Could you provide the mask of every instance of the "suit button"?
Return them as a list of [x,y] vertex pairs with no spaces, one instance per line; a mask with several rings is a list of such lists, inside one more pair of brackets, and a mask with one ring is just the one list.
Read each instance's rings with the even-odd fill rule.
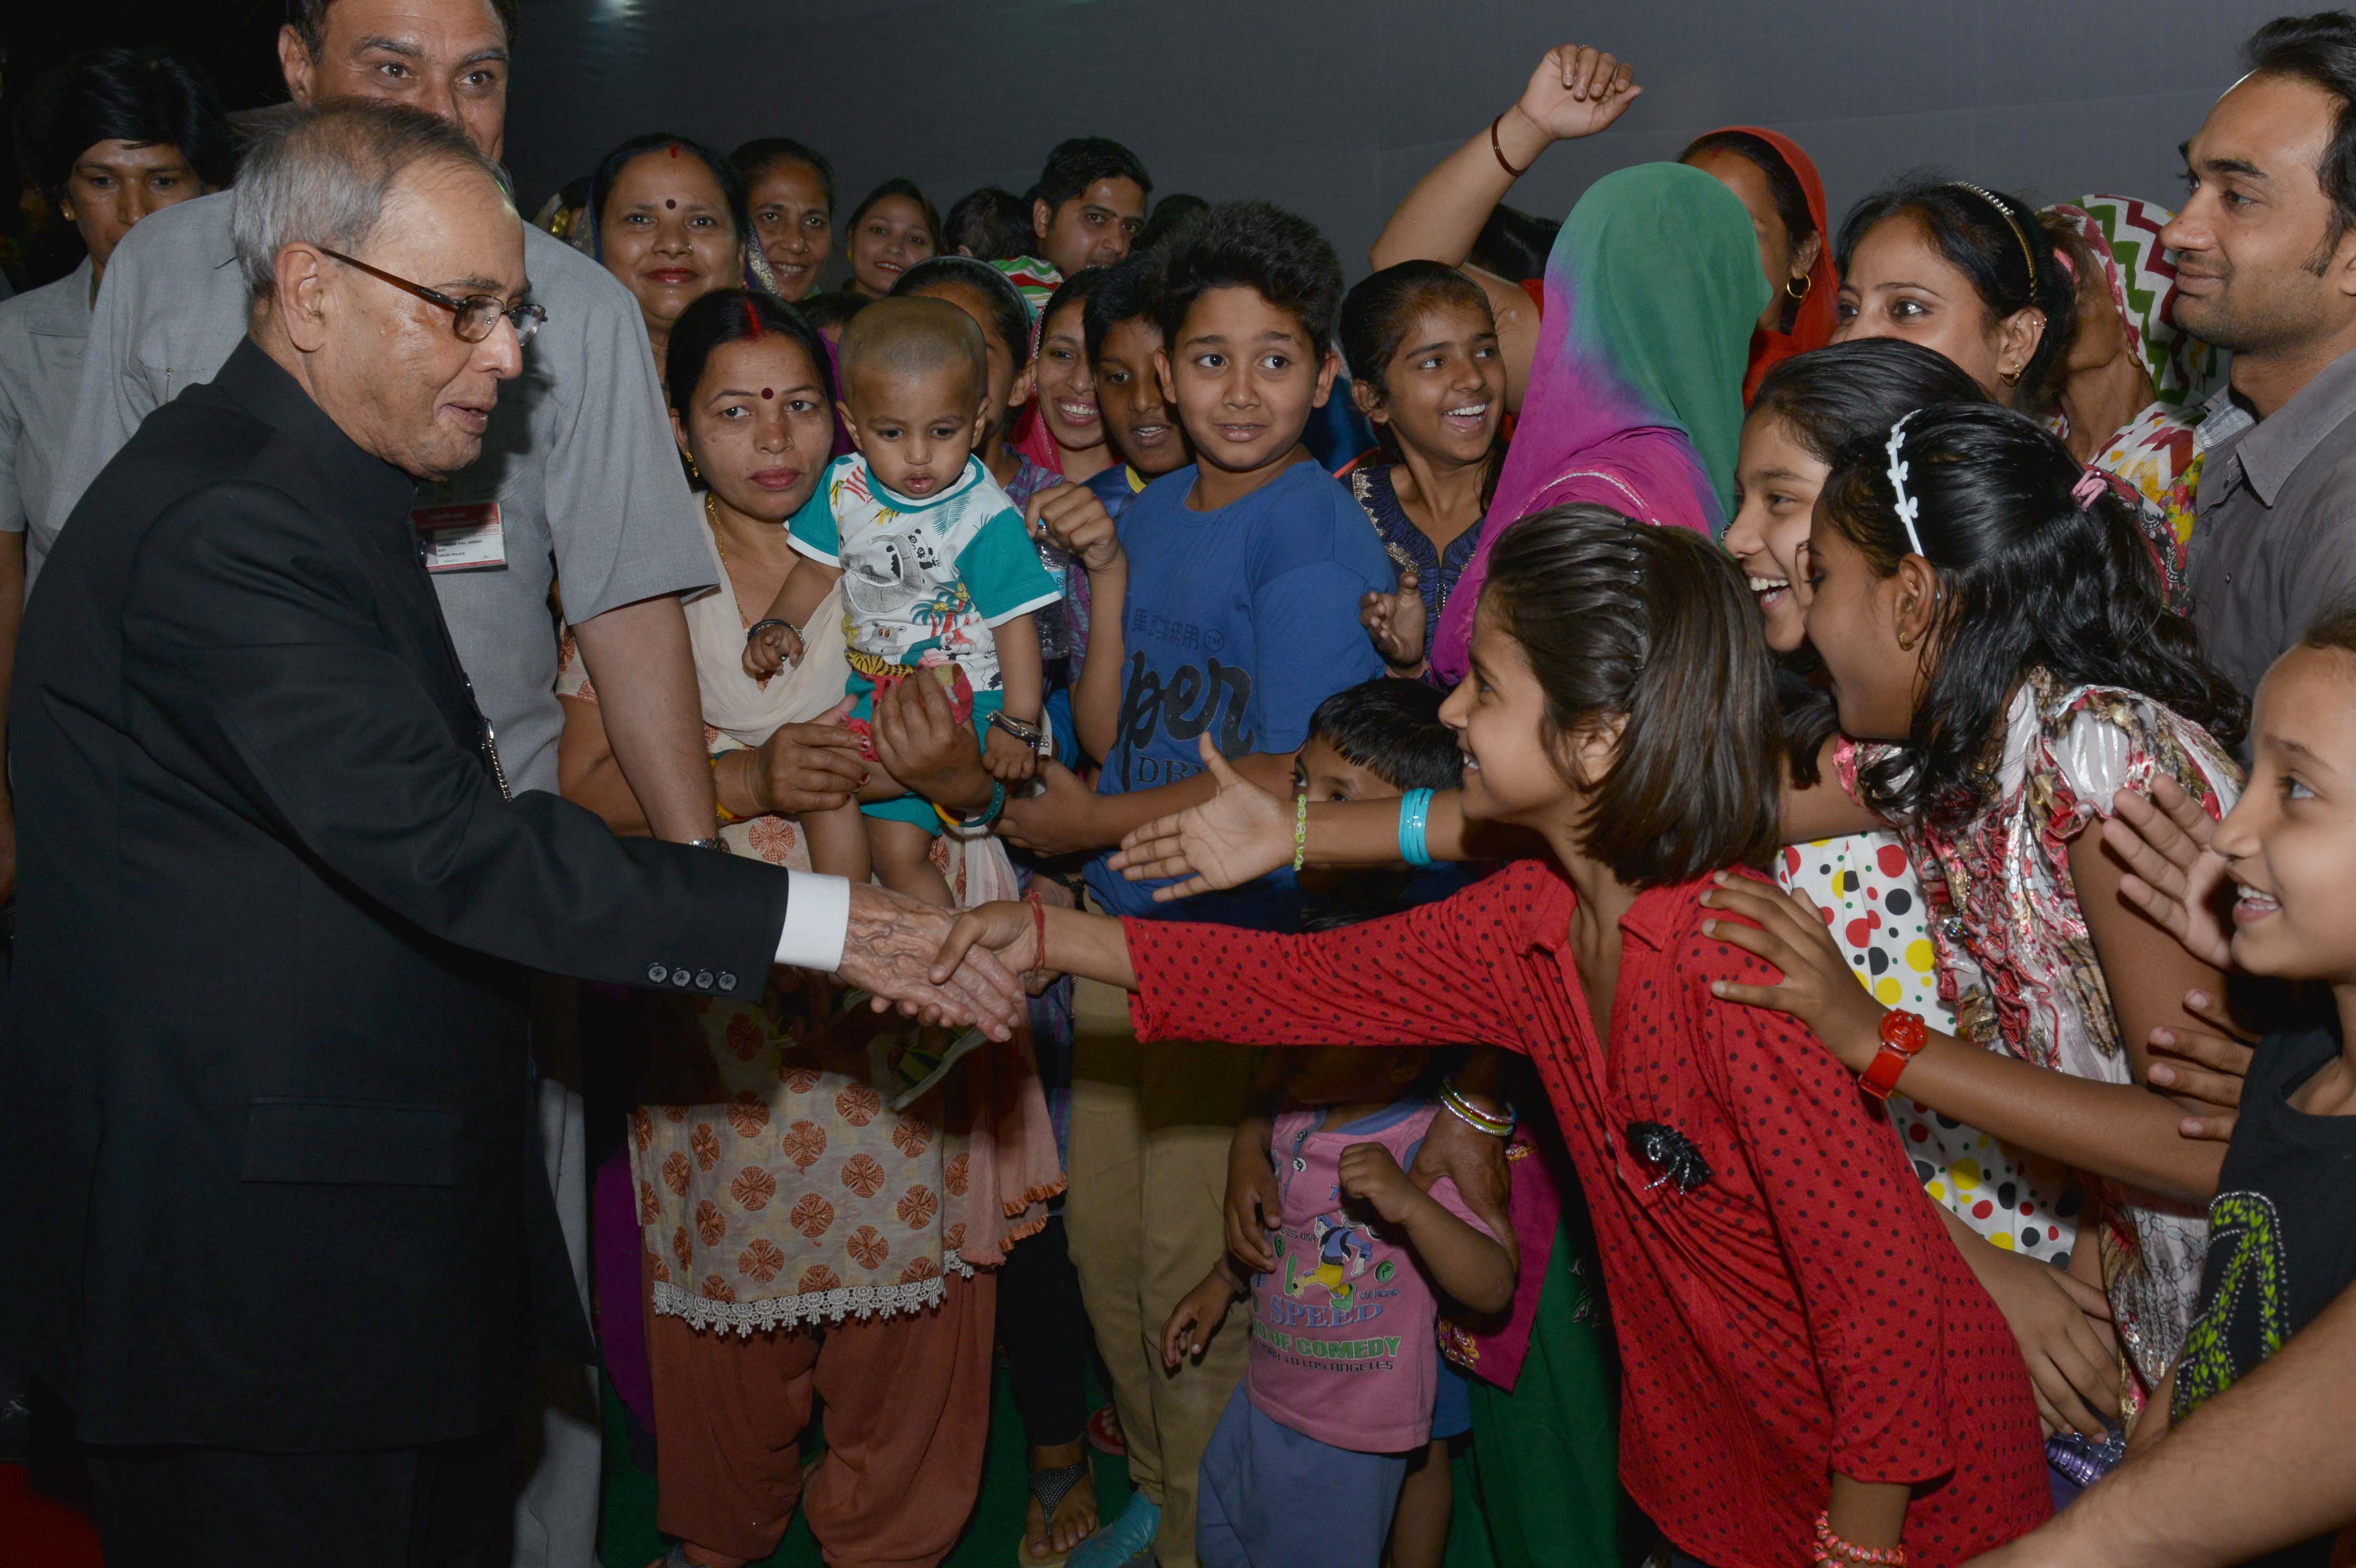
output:
[[686,987],[691,983],[691,976],[690,972],[682,966],[671,971],[671,982],[677,987]]
[[723,992],[732,992],[735,987],[737,981],[733,973],[722,972],[717,976],[717,987]]
[[706,970],[701,970],[695,976],[694,984],[697,988],[709,990],[712,987],[714,979],[712,972]]
[[659,964],[652,964],[648,966],[647,973],[648,982],[659,985],[669,979],[669,971],[665,965]]

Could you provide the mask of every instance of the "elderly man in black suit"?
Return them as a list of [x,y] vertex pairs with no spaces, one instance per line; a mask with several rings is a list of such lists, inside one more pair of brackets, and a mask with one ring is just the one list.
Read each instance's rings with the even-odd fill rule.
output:
[[109,1563],[503,1563],[509,1496],[501,1436],[531,1344],[585,1339],[532,1145],[524,971],[723,993],[758,987],[773,961],[835,971],[915,1012],[1010,1030],[1021,991],[995,966],[926,984],[947,912],[685,846],[615,838],[594,816],[537,791],[510,799],[407,521],[415,485],[466,466],[531,328],[521,228],[496,167],[445,122],[378,103],[298,113],[251,152],[239,186],[235,241],[255,302],[250,336],[218,375],[153,414],[81,500],[27,611],[10,745],[21,834],[20,928],[0,1062],[0,1324],[10,1349],[65,1395],[89,1444]]

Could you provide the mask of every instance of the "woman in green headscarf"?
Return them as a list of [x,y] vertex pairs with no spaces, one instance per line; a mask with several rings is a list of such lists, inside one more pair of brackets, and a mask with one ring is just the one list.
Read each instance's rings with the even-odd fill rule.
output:
[[[1646,522],[1719,534],[1730,512],[1751,331],[1771,294],[1749,214],[1729,188],[1701,171],[1678,164],[1648,164],[1616,172],[1590,186],[1567,219],[1547,263],[1539,342],[1515,432],[1488,515],[1504,526],[1547,507],[1592,501]],[[1490,547],[1505,529],[1494,527],[1466,571],[1440,622],[1431,656],[1436,677],[1451,683],[1464,675],[1473,612]]]

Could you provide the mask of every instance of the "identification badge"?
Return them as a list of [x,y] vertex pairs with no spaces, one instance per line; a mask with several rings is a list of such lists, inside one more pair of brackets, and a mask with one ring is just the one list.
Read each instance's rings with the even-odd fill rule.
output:
[[423,560],[427,571],[434,573],[505,569],[506,563],[499,505],[495,501],[418,508],[411,512],[411,522],[419,535]]

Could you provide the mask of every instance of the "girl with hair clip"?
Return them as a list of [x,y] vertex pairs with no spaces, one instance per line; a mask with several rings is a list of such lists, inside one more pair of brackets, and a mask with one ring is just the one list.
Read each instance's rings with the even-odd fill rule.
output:
[[[1845,736],[1826,744],[1825,782],[1788,794],[1783,832],[1794,839],[1893,824],[1922,883],[1953,1035],[1865,991],[1815,908],[1730,884],[1708,901],[1758,924],[1726,924],[1720,934],[1783,971],[1780,985],[1720,985],[1722,999],[1793,1012],[1877,1098],[1901,1085],[1916,1104],[2074,1168],[2090,1193],[2072,1272],[2098,1263],[2114,1327],[2126,1353],[2131,1411],[2159,1381],[2183,1340],[2204,1254],[2201,1209],[2214,1190],[2221,1151],[2169,1091],[2183,1081],[2164,1052],[2240,1072],[2247,1054],[2222,1007],[2220,977],[2121,899],[2122,867],[2089,828],[2122,790],[2169,780],[2216,817],[2237,795],[2241,774],[2222,749],[2242,733],[2241,699],[2201,659],[2190,625],[2169,612],[2127,505],[2032,421],[1997,409],[1948,404],[1913,413],[1846,448],[1815,507],[1808,543],[1806,634],[1825,665]],[[2070,1464],[2081,1478],[2115,1459],[2115,1446]]]
[[[1900,1151],[1837,1067],[1775,1010],[1714,1006],[1712,983],[1761,984],[1768,972],[1718,932],[1705,900],[1773,848],[1779,737],[1772,666],[1733,564],[1706,539],[1586,505],[1539,512],[1501,536],[1472,643],[1472,675],[1441,709],[1467,759],[1449,831],[1460,848],[1467,820],[1505,827],[1526,859],[1453,899],[1337,932],[1298,936],[992,904],[962,919],[941,955],[946,965],[979,941],[1016,968],[1080,973],[1130,989],[1141,1038],[1228,1038],[1268,1046],[1488,1044],[1527,1054],[1551,1101],[1590,1210],[1623,1359],[1621,1478],[1685,1563],[1732,1568],[1900,1563],[1944,1568],[2020,1532],[2050,1512],[2029,1388],[2001,1320],[1922,1200]],[[1376,859],[1426,862],[1434,796],[1420,789],[1396,802],[1254,814],[1241,832],[1205,834],[1205,810],[1147,829],[1123,859],[1132,876],[1198,871],[1191,889],[1306,857],[1328,813],[1388,819],[1393,840]],[[1250,796],[1205,738],[1202,756],[1237,796]]]
[[[1737,473],[1738,511],[1723,543],[1746,570],[1770,648],[1783,656],[1786,737],[1797,782],[1815,784],[1817,753],[1838,719],[1806,635],[1804,562],[1813,507],[1842,447],[1930,404],[1984,402],[1984,394],[1960,368],[1935,352],[1897,340],[1869,337],[1783,361],[1763,379],[1744,426]],[[2102,1290],[2068,1275],[2083,1195],[2062,1168],[1896,1093],[1888,1102],[1893,1131],[1965,1259],[2014,1328],[2048,1432],[2072,1432],[2098,1444],[2117,1418],[2123,1384]],[[1898,835],[1885,828],[1786,845],[1772,867],[1777,884],[1817,908],[1853,974],[1879,1002],[1920,1013],[1933,1029],[1954,1032],[1954,1011],[1943,999],[1922,886]],[[1959,973],[1958,989],[1972,989],[1977,979]]]

